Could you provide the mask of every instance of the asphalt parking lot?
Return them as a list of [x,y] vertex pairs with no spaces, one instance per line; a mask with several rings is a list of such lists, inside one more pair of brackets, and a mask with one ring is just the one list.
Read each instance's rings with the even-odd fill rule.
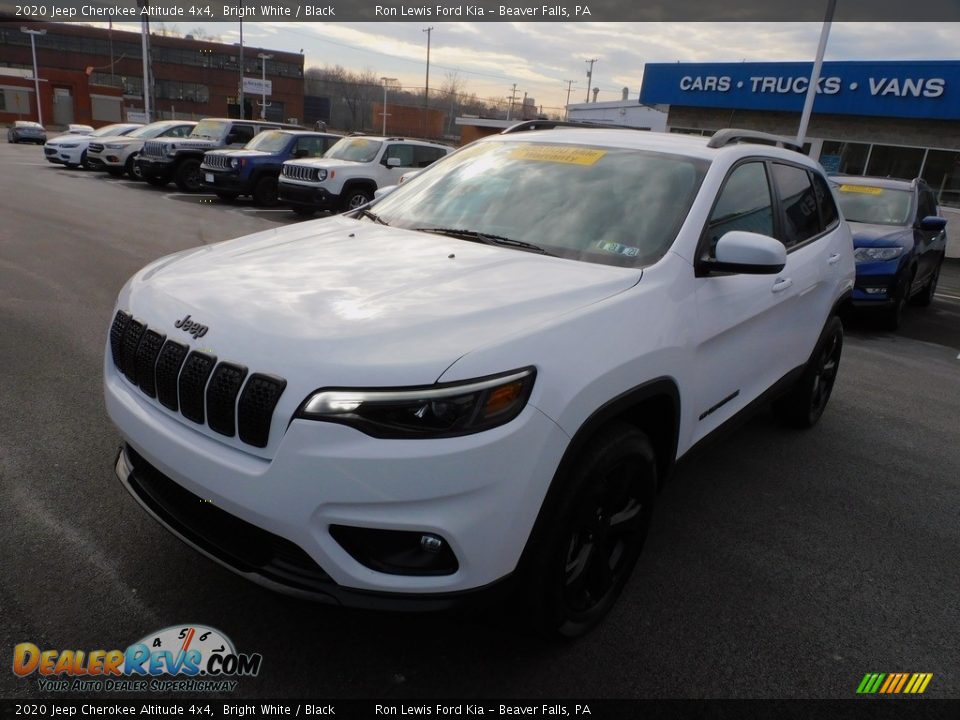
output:
[[[645,552],[621,602],[597,631],[573,644],[545,643],[498,617],[347,612],[276,595],[219,568],[172,537],[141,510],[116,480],[112,466],[120,438],[106,417],[101,392],[102,355],[115,296],[129,275],[160,255],[298,221],[290,212],[219,203],[216,199],[48,165],[38,147],[0,145],[0,472],[0,666],[8,668],[14,644],[28,641],[44,648],[121,648],[155,630],[185,622],[219,627],[244,651],[264,654],[260,676],[242,681],[234,697],[511,697],[544,698],[705,697],[850,698],[867,672],[933,672],[927,697],[960,697],[960,571],[960,263],[947,265],[933,307],[907,309],[902,331],[892,335],[856,318],[848,328],[840,374],[830,405],[818,427],[802,434],[779,427],[764,413],[684,465],[661,496]],[[0,669],[0,697],[43,697],[35,682]]]

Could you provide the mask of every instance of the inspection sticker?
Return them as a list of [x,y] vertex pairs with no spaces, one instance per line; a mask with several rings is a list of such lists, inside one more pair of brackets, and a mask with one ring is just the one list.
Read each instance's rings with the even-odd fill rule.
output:
[[840,192],[851,192],[875,195],[879,195],[883,193],[883,189],[875,187],[856,185],[844,184],[839,187]]
[[511,152],[512,158],[545,162],[554,162],[589,166],[594,164],[608,153],[604,150],[592,149],[560,145],[551,145],[531,144],[518,147]]

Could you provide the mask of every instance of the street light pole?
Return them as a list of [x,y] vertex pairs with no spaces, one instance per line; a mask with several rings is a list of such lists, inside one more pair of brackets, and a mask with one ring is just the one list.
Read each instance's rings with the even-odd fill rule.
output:
[[22,26],[20,31],[30,35],[31,40],[31,44],[33,63],[33,72],[35,84],[35,91],[39,125],[43,125],[43,120],[39,84],[38,70],[35,46],[35,35],[45,35],[47,30],[32,30]]
[[245,75],[244,64],[243,26],[242,19],[240,21],[240,37],[239,60],[239,92],[238,96],[239,102],[239,117],[241,120],[245,119],[244,73]]
[[822,64],[836,6],[836,0],[829,0],[821,32],[817,53],[811,74],[796,140],[797,144],[802,147],[805,140],[818,86]]
[[383,117],[382,134],[385,138],[386,136],[387,108],[387,86],[389,82],[395,82],[398,78],[382,77],[381,78],[383,85],[384,94],[382,112]]
[[266,100],[266,83],[265,64],[266,60],[274,58],[272,54],[258,53],[258,57],[262,60],[262,89],[261,116],[261,120],[266,120],[266,109],[267,105]]

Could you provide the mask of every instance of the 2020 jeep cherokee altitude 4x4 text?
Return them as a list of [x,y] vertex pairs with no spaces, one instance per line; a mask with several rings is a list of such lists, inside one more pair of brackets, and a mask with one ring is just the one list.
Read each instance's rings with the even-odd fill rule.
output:
[[300,595],[363,606],[384,603],[442,607],[478,589],[517,588],[543,630],[572,636],[603,617],[624,585],[641,550],[657,489],[679,457],[742,411],[769,397],[787,422],[808,427],[820,418],[836,377],[843,338],[837,310],[850,294],[854,276],[852,242],[819,166],[795,151],[744,141],[743,134],[725,130],[708,140],[625,130],[557,127],[538,131],[536,121],[467,146],[357,213],[278,229],[166,257],[138,272],[120,292],[105,354],[105,405],[125,441],[115,466],[133,497],[168,529],[216,561],[260,583]]

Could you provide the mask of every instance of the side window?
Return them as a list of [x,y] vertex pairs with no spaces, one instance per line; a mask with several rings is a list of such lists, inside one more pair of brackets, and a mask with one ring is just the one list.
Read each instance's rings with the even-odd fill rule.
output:
[[421,168],[425,168],[437,160],[446,155],[445,151],[440,149],[426,146],[414,146],[414,167]]
[[718,239],[728,232],[736,230],[752,232],[770,236],[774,236],[771,194],[766,172],[762,162],[751,162],[739,166],[730,174],[721,190],[707,225],[708,253],[710,257],[714,257],[714,248]]
[[804,168],[773,163],[773,176],[780,195],[784,221],[781,240],[788,249],[820,233],[821,229],[817,201],[808,173]]
[[400,160],[399,167],[413,167],[414,159],[414,146],[405,144],[392,144],[384,154],[383,161],[386,166],[388,158],[397,158]]
[[820,216],[823,228],[828,229],[832,227],[838,220],[839,214],[836,205],[834,197],[825,179],[818,173],[812,173],[814,188],[816,199],[820,209]]
[[234,125],[230,132],[233,136],[233,142],[230,144],[245,144],[251,140],[255,135],[253,126],[247,125]]

